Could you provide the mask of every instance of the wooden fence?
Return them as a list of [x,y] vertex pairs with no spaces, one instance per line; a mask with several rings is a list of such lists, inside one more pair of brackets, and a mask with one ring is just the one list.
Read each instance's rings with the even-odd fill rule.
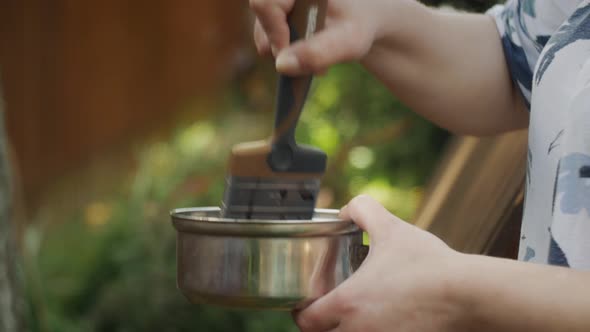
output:
[[186,0],[88,0],[84,1],[64,0],[0,0],[0,62],[7,106],[7,124],[25,190],[30,194],[36,192],[55,177],[81,165],[98,152],[103,152],[129,140],[171,123],[175,113],[192,98],[209,94],[231,77],[233,70],[243,62],[243,49],[250,47],[246,1]]

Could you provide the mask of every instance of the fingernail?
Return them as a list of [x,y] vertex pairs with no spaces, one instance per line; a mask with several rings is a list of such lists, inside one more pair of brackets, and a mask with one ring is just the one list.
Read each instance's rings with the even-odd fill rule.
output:
[[278,48],[276,46],[272,45],[271,44],[271,49],[273,56],[275,56],[276,57],[278,53]]
[[300,65],[299,61],[296,56],[292,53],[287,51],[282,51],[279,55],[276,60],[276,69],[280,72],[297,71],[300,69]]

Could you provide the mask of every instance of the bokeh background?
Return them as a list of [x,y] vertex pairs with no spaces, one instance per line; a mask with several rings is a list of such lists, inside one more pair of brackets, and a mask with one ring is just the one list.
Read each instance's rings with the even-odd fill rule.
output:
[[[271,133],[276,74],[271,60],[257,57],[251,41],[252,17],[246,1],[184,0],[148,0],[142,1],[0,0],[0,64],[16,187],[19,270],[23,281],[27,330],[38,331],[297,331],[288,313],[232,310],[188,303],[175,288],[175,234],[168,217],[168,210],[178,207],[220,205],[226,161],[231,146],[239,142],[264,138]],[[329,154],[329,169],[323,181],[319,206],[337,208],[359,193],[371,194],[399,216],[411,221],[423,195],[423,190],[450,135],[415,115],[355,63],[336,66],[316,80],[297,132],[298,140],[320,147]],[[444,1],[458,8],[483,11],[496,1]],[[433,5],[441,5],[441,1],[429,1]]]

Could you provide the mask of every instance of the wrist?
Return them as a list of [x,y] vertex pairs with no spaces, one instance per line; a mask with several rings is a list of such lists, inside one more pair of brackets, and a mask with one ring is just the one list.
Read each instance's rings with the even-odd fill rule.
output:
[[382,8],[379,10],[374,40],[369,52],[366,57],[370,57],[371,53],[378,52],[383,49],[387,49],[401,51],[410,47],[412,43],[416,43],[419,34],[425,30],[425,24],[431,20],[433,10],[419,2],[414,0],[399,0],[397,1],[385,1]]
[[452,277],[449,277],[449,282],[447,290],[448,300],[457,311],[452,321],[454,331],[477,331],[481,332],[503,330],[502,325],[497,325],[494,317],[490,313],[491,303],[496,302],[495,296],[502,296],[494,288],[494,283],[490,283],[489,277],[494,275],[494,271],[502,268],[493,263],[498,259],[480,255],[458,253],[458,257],[455,266],[456,271],[452,271]]
[[430,41],[429,31],[433,30],[436,11],[414,0],[403,0],[399,1],[388,1],[379,16],[376,27],[374,38],[370,48],[364,57],[360,59],[362,65],[378,77],[383,70],[383,66],[394,61],[400,63],[411,63],[418,58],[423,58],[425,50],[424,43]]
[[423,262],[419,264],[422,268],[410,278],[415,281],[416,286],[409,298],[414,300],[414,310],[429,327],[429,331],[451,332],[462,331],[471,331],[471,317],[466,316],[470,314],[469,298],[465,296],[465,290],[462,285],[469,265],[465,255],[450,249],[447,253],[430,258],[427,262]]
[[472,305],[471,298],[465,285],[465,281],[469,273],[471,263],[468,255],[453,251],[449,257],[441,266],[441,272],[439,275],[439,285],[435,287],[437,295],[433,297],[438,301],[438,308],[445,308],[439,312],[439,322],[437,330],[453,332],[458,331],[470,331],[473,326]]

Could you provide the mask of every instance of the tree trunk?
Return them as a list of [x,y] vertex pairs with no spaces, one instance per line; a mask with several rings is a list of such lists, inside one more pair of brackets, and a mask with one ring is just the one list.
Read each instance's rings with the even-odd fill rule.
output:
[[15,332],[21,330],[17,313],[18,312],[16,303],[19,301],[15,270],[16,260],[17,255],[14,245],[13,230],[11,226],[11,189],[6,139],[3,117],[4,113],[2,96],[0,92],[0,331],[7,332]]

